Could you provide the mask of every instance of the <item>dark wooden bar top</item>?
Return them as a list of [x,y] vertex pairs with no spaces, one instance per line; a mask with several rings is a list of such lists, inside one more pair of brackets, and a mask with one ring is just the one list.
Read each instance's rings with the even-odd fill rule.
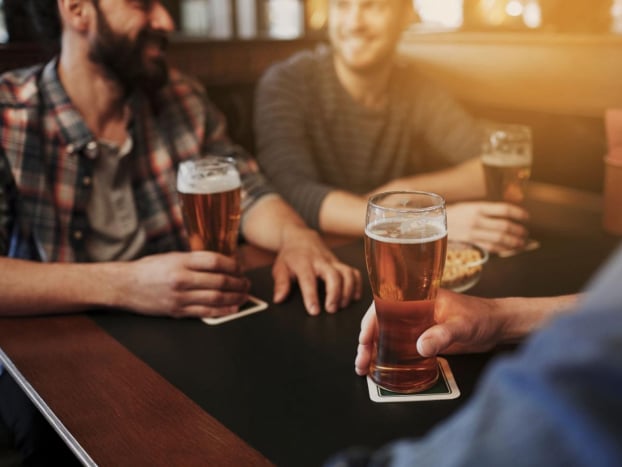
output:
[[28,383],[36,402],[45,404],[40,407],[86,465],[222,465],[231,466],[272,464],[240,439],[130,352],[88,318],[82,315],[23,319],[1,319],[0,340],[2,349]]
[[[361,391],[362,380],[353,375],[354,346],[352,340],[368,301],[333,317],[310,318],[305,316],[299,296],[292,298],[289,310],[266,311],[256,324],[247,317],[212,332],[227,353],[231,351],[231,367],[210,366],[209,359],[221,356],[189,353],[186,361],[166,361],[167,350],[181,341],[162,339],[169,332],[195,334],[202,331],[189,322],[141,317],[117,312],[108,319],[104,313],[0,319],[0,358],[85,465],[238,465],[315,465],[336,449],[345,448],[366,429],[356,425],[378,417],[395,421],[395,432],[371,433],[362,442],[375,445],[404,434],[402,426],[412,426],[412,435],[424,434],[433,420],[440,421],[468,399],[478,377],[467,373],[481,370],[489,357],[459,356],[449,359],[464,397],[439,406],[381,408],[366,399]],[[502,260],[498,257],[487,266],[491,271],[471,293],[492,296],[526,288],[498,285],[502,276],[525,278],[532,272],[536,260],[547,263],[575,245],[589,245],[583,252],[587,259],[558,279],[551,278],[551,287],[531,288],[532,293],[561,291],[583,284],[618,241],[600,229],[600,198],[596,195],[532,183],[528,204],[534,221],[545,240],[540,253]],[[269,349],[269,356],[282,355],[282,376],[290,387],[280,389],[294,392],[302,406],[280,407],[274,400],[259,408],[251,393],[235,385],[247,383],[244,372],[258,373],[257,362],[244,362],[239,355],[252,355],[252,348],[236,354],[245,344],[234,340],[250,338],[255,327],[257,333],[270,329],[272,334],[253,335],[252,339]],[[321,365],[313,368],[327,378],[332,370],[340,373],[339,397],[345,397],[354,413],[364,407],[358,416],[344,422],[353,432],[333,433],[321,424],[324,415],[314,407],[305,407],[304,401],[312,400],[321,408],[330,388],[313,399],[307,378],[298,366],[316,365],[316,360],[330,362],[334,357],[340,364],[324,371]],[[240,254],[247,269],[269,265],[273,255],[245,245]],[[219,394],[224,402],[216,404],[217,410],[206,410],[201,394]],[[213,387],[199,387],[171,376],[176,372],[196,381],[210,380]],[[313,409],[317,412],[317,427],[302,426]],[[131,335],[150,328],[145,341],[136,345]],[[291,343],[291,348],[271,349],[269,340]],[[240,420],[239,410],[252,411],[251,420]],[[414,410],[419,410],[425,426],[412,419]],[[297,429],[308,442],[297,445]],[[314,452],[294,463],[295,455]],[[347,353],[340,355],[331,353],[337,348]],[[187,365],[192,368],[184,373],[179,366]],[[572,269],[560,264],[547,267]],[[159,355],[155,360],[148,355],[150,351]],[[225,397],[228,390],[238,399]],[[274,421],[264,418],[273,411]],[[559,231],[560,241],[555,241],[554,233]],[[282,426],[290,415],[291,425]],[[321,380],[314,389],[323,388]],[[326,411],[335,410],[327,403]]]

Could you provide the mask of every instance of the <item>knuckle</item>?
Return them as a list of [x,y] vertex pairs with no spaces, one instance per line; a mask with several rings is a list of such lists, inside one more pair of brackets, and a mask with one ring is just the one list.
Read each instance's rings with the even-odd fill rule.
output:
[[327,272],[327,276],[330,280],[332,282],[337,286],[340,286],[343,282],[344,279],[341,273],[337,270],[333,268],[332,268]]
[[213,292],[214,293],[210,293],[211,298],[210,300],[210,304],[216,306],[221,306],[230,304],[226,301],[226,297],[224,294]]
[[193,263],[201,264],[203,268],[210,269],[214,269],[218,267],[218,263],[219,259],[218,255],[212,254],[211,252],[201,251],[194,251],[190,253],[193,255]]
[[205,267],[209,269],[216,269],[219,267],[220,263],[220,258],[216,255],[206,255],[203,261],[204,261]]
[[224,275],[216,275],[214,281],[214,288],[219,290],[223,290],[229,288],[231,288],[230,283],[230,281],[228,277]]
[[184,316],[184,310],[181,301],[182,300],[178,297],[173,297],[173,298],[169,307],[169,313],[171,317],[178,318]]
[[505,235],[503,231],[497,231],[493,237],[494,243],[503,243],[505,238]]
[[509,234],[510,234],[514,231],[514,227],[512,223],[508,222],[506,222],[503,227],[503,229],[504,233]]
[[449,330],[444,326],[439,326],[436,330],[436,336],[438,340],[444,343],[446,343],[451,342],[452,336]]
[[184,289],[186,287],[187,283],[186,275],[181,271],[177,270],[172,272],[169,276],[169,283],[171,288],[176,291]]

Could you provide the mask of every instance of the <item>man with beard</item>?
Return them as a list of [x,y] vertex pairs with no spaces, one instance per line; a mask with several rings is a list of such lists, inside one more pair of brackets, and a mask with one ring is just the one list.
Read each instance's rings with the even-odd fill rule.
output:
[[[451,202],[478,199],[486,193],[480,158],[479,125],[452,98],[423,78],[411,61],[397,57],[396,50],[402,32],[415,18],[411,0],[329,0],[328,28],[331,47],[302,52],[270,69],[262,79],[257,89],[255,123],[259,163],[273,184],[309,225],[327,232],[363,235],[367,196],[382,191],[412,189],[437,192]],[[514,204],[480,202],[460,202],[448,207],[449,236],[454,239],[474,241],[493,252],[524,245],[527,233],[522,224],[528,213]]]
[[[235,158],[242,177],[243,193],[242,233],[247,241],[278,253],[273,270],[275,302],[285,300],[294,278],[301,288],[306,309],[313,316],[323,308],[332,313],[361,294],[360,272],[338,261],[321,240],[280,197],[273,193],[250,157],[227,139],[224,121],[197,84],[166,66],[164,54],[168,34],[174,29],[171,17],[158,0],[31,0],[34,20],[60,35],[60,55],[45,65],[9,72],[0,79],[0,315],[27,315],[113,308],[144,314],[183,317],[217,316],[236,312],[247,296],[249,285],[236,260],[211,251],[188,251],[175,189],[175,173],[178,162],[208,153]],[[0,378],[0,416],[15,433],[15,440],[29,465],[45,459],[45,424],[5,372]],[[316,279],[325,281],[326,299],[320,304]]]

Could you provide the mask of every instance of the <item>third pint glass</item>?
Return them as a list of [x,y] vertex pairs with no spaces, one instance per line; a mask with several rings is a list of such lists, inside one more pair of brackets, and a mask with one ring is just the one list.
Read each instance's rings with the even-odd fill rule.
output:
[[442,276],[446,252],[447,230],[445,203],[442,197],[433,193],[404,191],[382,193],[374,196],[368,201],[365,234],[365,251],[367,268],[373,294],[378,324],[378,336],[374,346],[369,375],[380,386],[391,391],[403,393],[419,392],[433,386],[439,377],[437,358],[422,358],[417,351],[416,342],[421,333],[433,325],[435,300]]
[[532,162],[532,142],[531,129],[525,125],[507,124],[490,124],[484,130],[484,135],[482,143],[482,154],[481,158],[485,175],[487,196],[490,201],[502,201],[519,204],[524,200],[525,185],[530,177]]
[[180,198],[184,222],[188,235],[191,250],[207,250],[219,252],[229,256],[233,255],[236,249],[241,212],[241,184],[239,174],[232,159],[220,157],[209,156],[204,158],[186,161],[179,165],[177,180],[177,188]]

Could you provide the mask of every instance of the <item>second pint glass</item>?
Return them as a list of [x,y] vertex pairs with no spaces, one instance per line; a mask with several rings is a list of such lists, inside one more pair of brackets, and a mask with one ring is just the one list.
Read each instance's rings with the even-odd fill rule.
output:
[[424,358],[417,352],[416,343],[421,333],[433,325],[435,300],[441,279],[445,260],[447,239],[447,225],[444,199],[439,195],[423,192],[388,192],[375,195],[368,201],[365,234],[365,251],[367,268],[373,294],[378,324],[378,334],[371,360],[369,375],[380,386],[391,391],[403,393],[419,392],[433,386],[438,378],[438,366],[436,358]]
[[188,235],[191,250],[207,250],[219,252],[230,256],[234,254],[236,249],[241,212],[241,184],[240,177],[233,160],[226,158],[209,156],[201,159],[191,160],[181,163],[178,169],[177,188],[179,194],[184,222]]

